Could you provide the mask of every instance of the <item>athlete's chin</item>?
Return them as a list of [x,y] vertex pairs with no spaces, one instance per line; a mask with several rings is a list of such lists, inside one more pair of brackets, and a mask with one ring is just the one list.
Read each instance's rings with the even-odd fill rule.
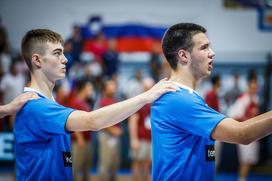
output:
[[58,80],[61,80],[65,78],[65,73],[60,75],[56,78],[56,82]]
[[203,74],[202,78],[205,78],[211,75],[211,71],[208,71],[204,74]]
[[212,69],[208,69],[206,74],[207,74],[208,77],[211,73],[212,71]]

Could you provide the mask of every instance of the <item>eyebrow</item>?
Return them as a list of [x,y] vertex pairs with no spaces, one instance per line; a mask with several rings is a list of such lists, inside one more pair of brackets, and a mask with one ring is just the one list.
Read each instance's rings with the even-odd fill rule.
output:
[[60,48],[56,48],[58,49],[54,49],[52,52],[54,53],[55,52],[61,51],[60,52],[64,51]]

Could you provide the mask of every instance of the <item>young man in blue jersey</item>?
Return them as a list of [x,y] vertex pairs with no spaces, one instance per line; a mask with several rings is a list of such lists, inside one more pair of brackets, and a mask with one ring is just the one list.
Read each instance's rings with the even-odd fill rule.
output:
[[22,41],[22,54],[31,73],[31,86],[24,89],[25,92],[34,92],[39,95],[39,99],[29,101],[17,114],[14,127],[15,145],[16,169],[16,174],[17,180],[72,180],[72,160],[70,150],[70,134],[75,131],[99,130],[113,125],[123,120],[138,110],[146,104],[151,102],[158,98],[162,94],[171,91],[175,91],[177,88],[174,82],[163,80],[148,91],[130,99],[95,111],[90,112],[80,111],[64,107],[55,102],[52,95],[52,91],[56,80],[65,78],[67,60],[63,53],[63,38],[57,33],[47,29],[37,29],[27,32]]
[[232,143],[247,144],[272,133],[272,113],[271,111],[251,119],[245,122],[239,122],[220,113],[208,107],[204,100],[195,90],[199,80],[211,74],[215,54],[211,48],[209,39],[207,37],[205,28],[199,25],[190,23],[181,23],[172,26],[166,32],[163,38],[162,44],[163,52],[167,60],[171,67],[171,75],[170,80],[176,82],[180,89],[174,93],[169,93],[164,95],[153,103],[151,113],[152,145],[152,180],[156,181],[159,180],[196,180],[214,180],[214,161],[215,157],[214,144],[214,140],[217,140]]

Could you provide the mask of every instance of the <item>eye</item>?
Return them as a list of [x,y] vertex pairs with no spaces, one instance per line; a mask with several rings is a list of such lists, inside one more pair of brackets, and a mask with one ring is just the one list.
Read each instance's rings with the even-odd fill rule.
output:
[[55,52],[54,55],[60,56],[61,54],[61,52]]
[[209,45],[207,44],[200,47],[201,50],[205,50],[205,49],[209,48]]

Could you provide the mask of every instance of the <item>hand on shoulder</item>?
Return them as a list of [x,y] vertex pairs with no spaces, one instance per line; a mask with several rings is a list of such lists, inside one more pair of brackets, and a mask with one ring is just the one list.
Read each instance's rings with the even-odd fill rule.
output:
[[150,89],[144,93],[144,99],[148,102],[146,103],[151,103],[158,99],[160,96],[166,93],[170,92],[174,92],[180,88],[174,83],[175,82],[169,80],[166,78],[164,78],[157,83]]

